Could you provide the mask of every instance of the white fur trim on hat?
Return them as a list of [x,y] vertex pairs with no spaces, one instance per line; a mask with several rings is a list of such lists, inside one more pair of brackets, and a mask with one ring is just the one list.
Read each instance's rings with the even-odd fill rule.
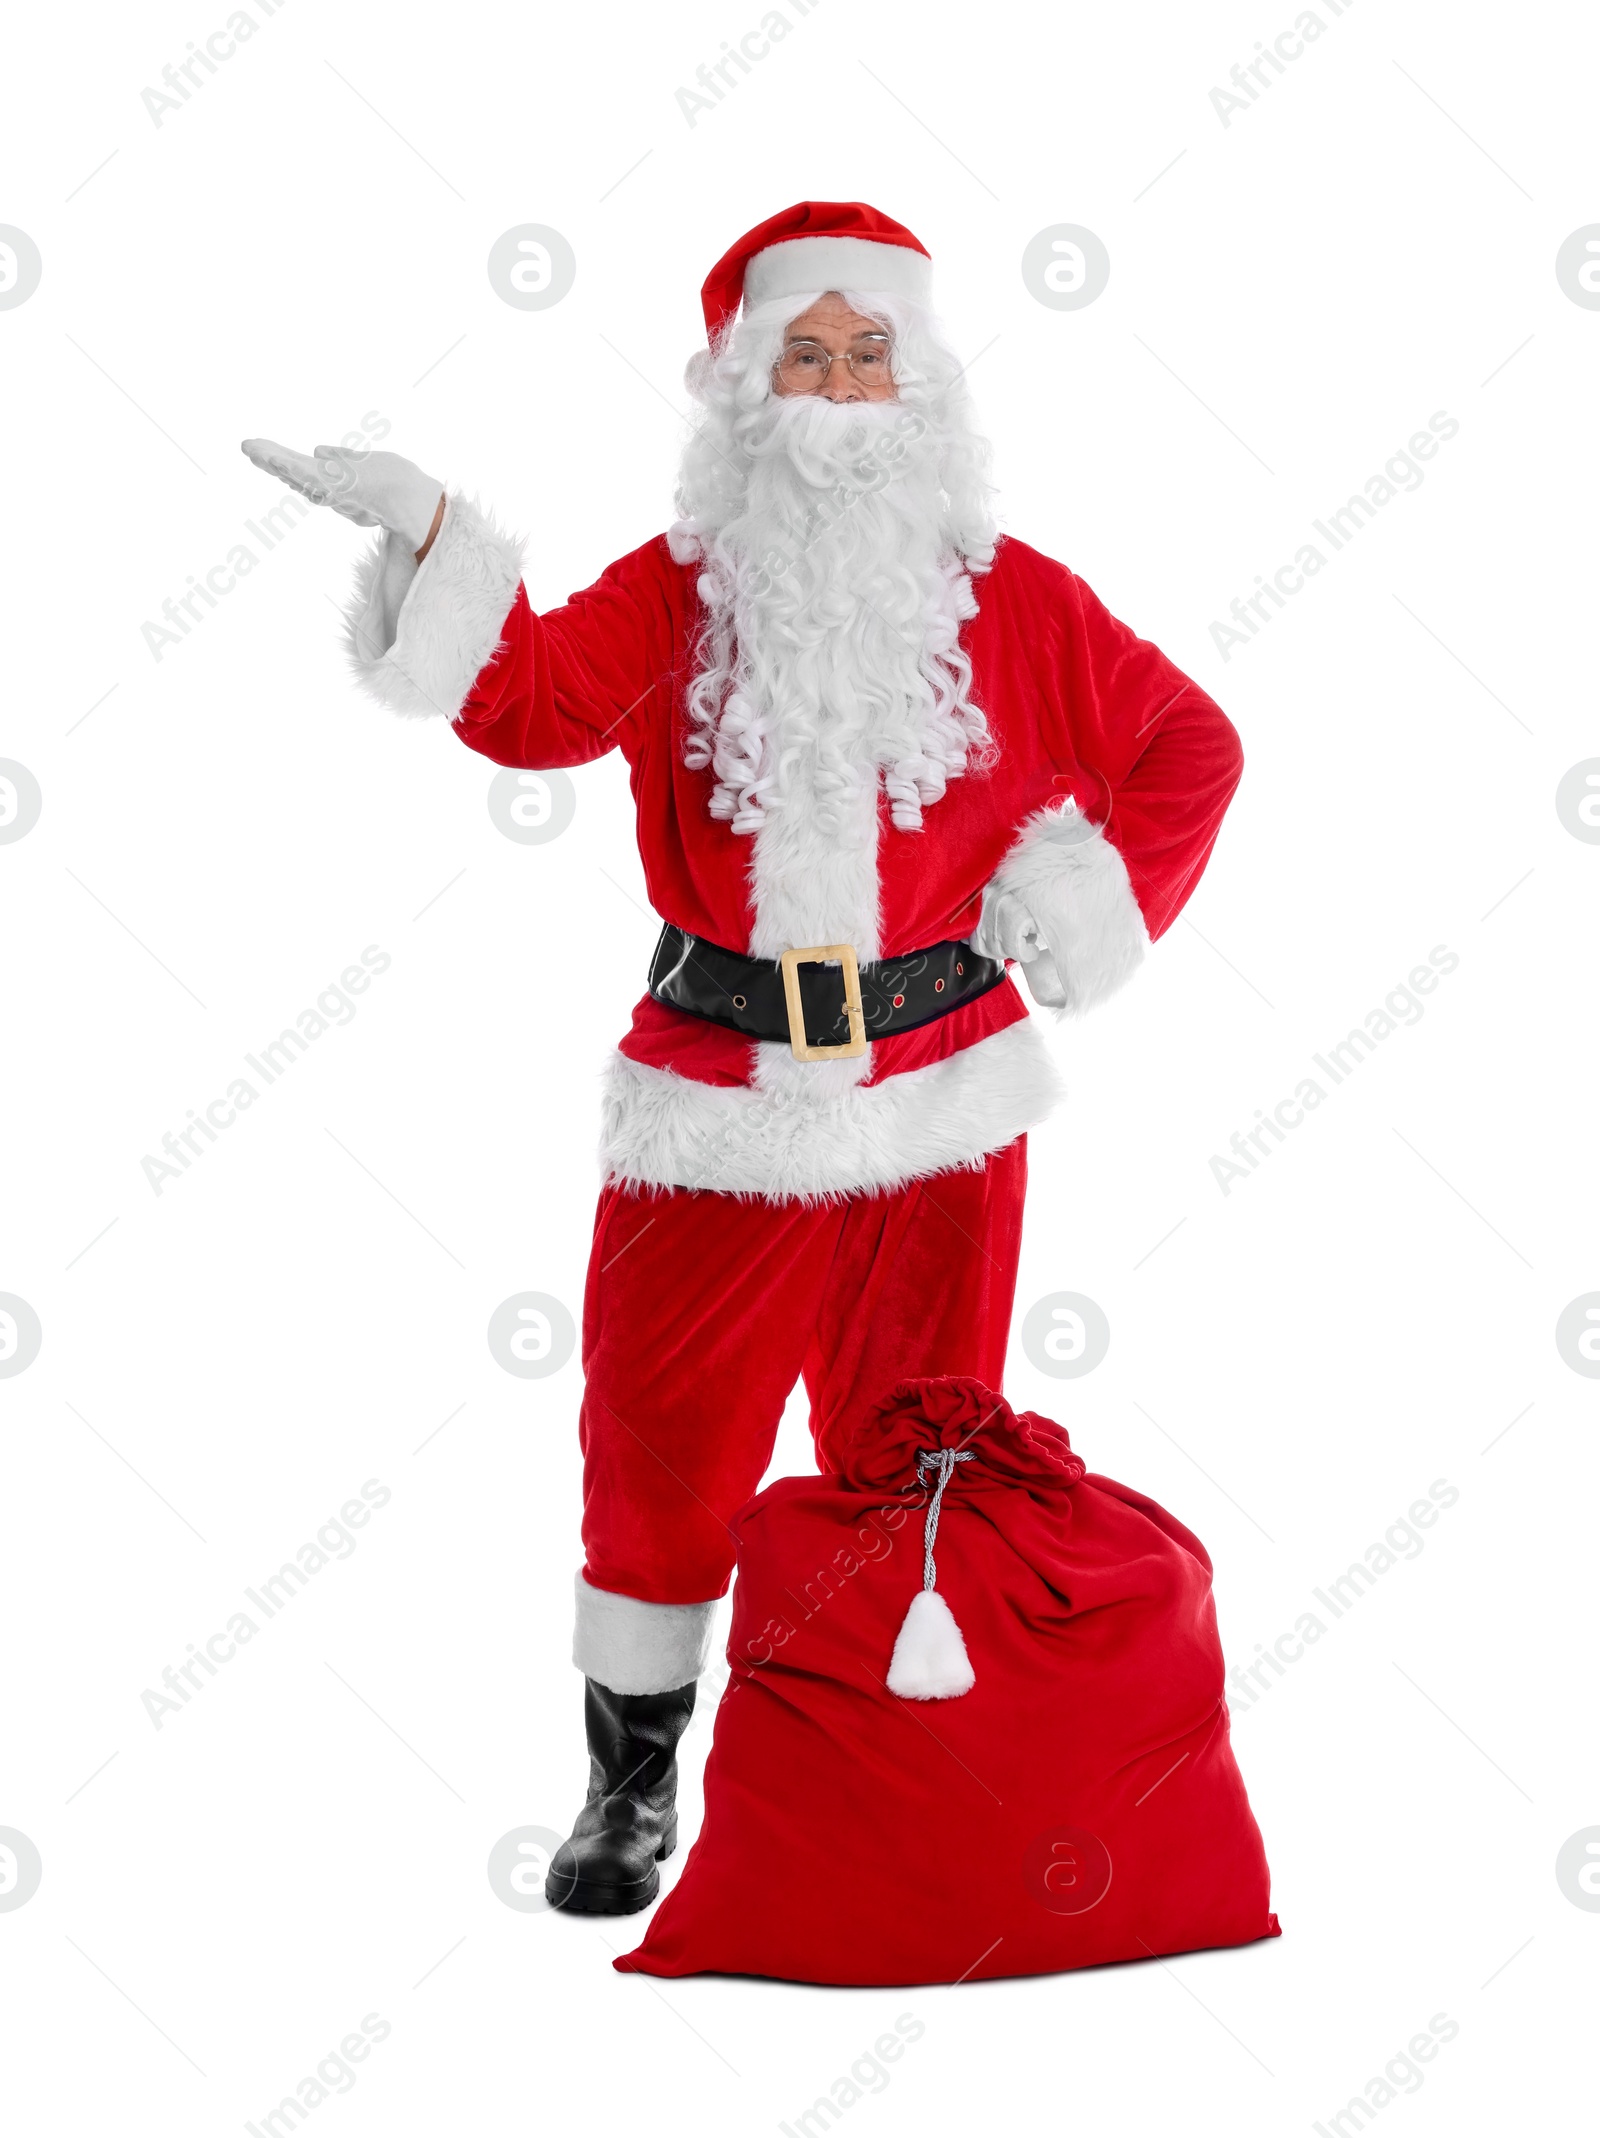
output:
[[818,291],[847,289],[903,297],[927,306],[932,297],[932,262],[925,254],[905,246],[846,236],[804,236],[778,242],[753,256],[746,269],[742,294],[747,309],[771,299]]

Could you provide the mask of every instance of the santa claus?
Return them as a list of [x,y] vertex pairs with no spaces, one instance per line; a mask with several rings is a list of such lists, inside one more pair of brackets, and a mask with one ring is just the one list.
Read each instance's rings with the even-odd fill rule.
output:
[[806,202],[741,237],[702,289],[709,344],[688,366],[697,415],[683,458],[675,523],[555,610],[535,614],[521,584],[518,546],[480,507],[396,455],[244,445],[257,465],[383,536],[361,567],[347,630],[359,682],[397,713],[445,718],[466,744],[505,767],[573,767],[620,748],[629,766],[648,895],[665,924],[633,1022],[604,1074],[601,1186],[583,1316],[584,1567],[577,1577],[575,1660],[586,1679],[589,1797],[549,1874],[550,1900],[573,1911],[622,1914],[648,1905],[676,1840],[675,1755],[734,1554],[727,1522],[761,1482],[787,1395],[804,1376],[820,1464],[865,1409],[901,1378],[954,1373],[1001,1385],[1019,1249],[1028,1131],[1058,1099],[1058,1074],[1008,970],[1018,964],[1035,1001],[1067,1014],[1089,1011],[1124,983],[1194,890],[1241,772],[1240,743],[1219,707],[1063,566],[995,528],[987,462],[959,362],[932,316],[931,258],[910,231],[864,204]]

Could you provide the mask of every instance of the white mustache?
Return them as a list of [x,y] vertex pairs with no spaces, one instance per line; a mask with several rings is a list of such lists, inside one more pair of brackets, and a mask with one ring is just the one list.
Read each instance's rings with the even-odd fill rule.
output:
[[754,465],[784,459],[805,484],[824,489],[889,465],[886,456],[927,434],[927,420],[898,402],[835,404],[818,396],[775,398],[748,427],[742,426],[739,442]]

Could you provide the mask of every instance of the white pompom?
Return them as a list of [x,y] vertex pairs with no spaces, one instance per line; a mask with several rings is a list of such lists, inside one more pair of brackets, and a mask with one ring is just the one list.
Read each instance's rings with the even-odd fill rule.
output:
[[960,1630],[945,1600],[934,1590],[922,1590],[913,1599],[896,1641],[887,1680],[888,1690],[904,1699],[931,1700],[956,1697],[970,1691],[976,1680]]

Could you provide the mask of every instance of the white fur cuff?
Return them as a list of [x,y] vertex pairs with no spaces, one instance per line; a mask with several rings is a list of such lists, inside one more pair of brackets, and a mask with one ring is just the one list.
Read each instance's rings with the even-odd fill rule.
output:
[[581,1672],[622,1696],[671,1691],[696,1679],[704,1668],[715,1601],[666,1606],[591,1587],[581,1572],[577,1575],[573,1661]]
[[478,675],[496,650],[521,577],[520,544],[502,530],[472,501],[450,492],[444,520],[429,554],[419,568],[402,536],[385,535],[359,564],[353,596],[345,614],[347,652],[360,685],[392,710],[406,715],[456,717]]
[[984,919],[1014,901],[1033,924],[1021,967],[1035,1001],[1064,1013],[1079,1014],[1102,1003],[1129,979],[1144,957],[1148,937],[1123,858],[1111,841],[1071,804],[1066,809],[1046,808],[1033,815],[985,890]]

